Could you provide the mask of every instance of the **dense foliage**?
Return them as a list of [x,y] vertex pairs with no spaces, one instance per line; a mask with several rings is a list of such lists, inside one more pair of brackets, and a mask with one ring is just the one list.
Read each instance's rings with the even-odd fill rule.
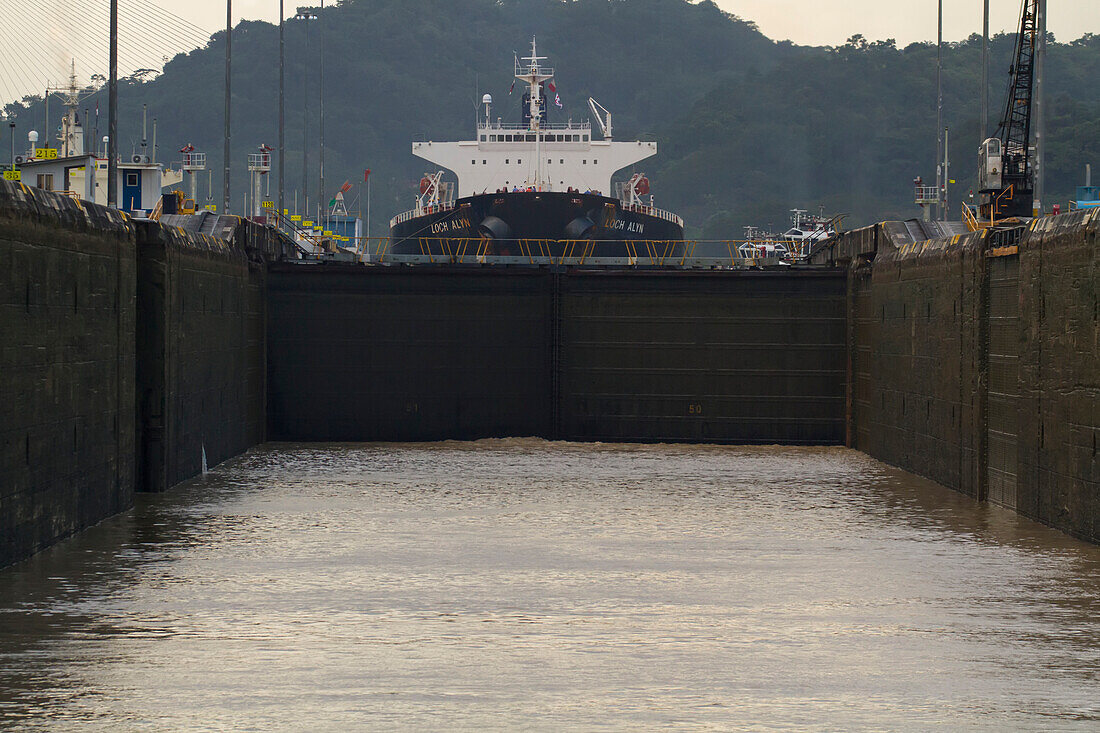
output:
[[[660,155],[645,164],[660,204],[684,214],[691,233],[715,238],[738,237],[746,224],[782,226],[792,207],[851,212],[850,224],[920,214],[911,202],[911,178],[935,176],[935,46],[919,43],[900,50],[891,42],[868,43],[858,36],[838,48],[800,47],[767,39],[750,23],[723,12],[708,0],[411,0],[342,0],[315,20],[286,23],[286,184],[288,201],[305,187],[312,202],[317,201],[317,88],[323,37],[325,93],[326,199],[347,179],[358,183],[365,168],[372,169],[372,230],[384,234],[389,216],[410,206],[418,178],[428,165],[410,154],[411,140],[469,138],[480,93],[491,92],[505,121],[519,120],[519,90],[508,96],[513,51],[525,53],[532,35],[557,69],[557,86],[566,108],[553,114],[587,120],[586,98],[591,95],[614,112],[617,139],[639,137],[660,140]],[[125,80],[120,86],[120,137],[124,154],[140,142],[141,103],[157,118],[161,161],[180,157],[173,151],[189,142],[209,154],[216,192],[220,192],[225,34],[214,34],[206,47],[170,60],[159,78]],[[1100,162],[1100,39],[1092,36],[1051,47],[1048,186],[1054,200],[1065,202],[1089,160]],[[264,22],[243,22],[233,30],[233,198],[239,205],[247,185],[244,156],[262,142],[273,146],[277,136],[278,28]],[[963,195],[973,182],[979,136],[979,38],[950,46],[945,53],[945,113],[951,132],[952,177]],[[993,44],[991,121],[998,120],[1013,38],[1000,35]],[[40,99],[8,106],[17,115],[19,136],[43,124]],[[100,92],[100,136],[106,127],[106,91]],[[303,149],[311,172],[302,178]]]

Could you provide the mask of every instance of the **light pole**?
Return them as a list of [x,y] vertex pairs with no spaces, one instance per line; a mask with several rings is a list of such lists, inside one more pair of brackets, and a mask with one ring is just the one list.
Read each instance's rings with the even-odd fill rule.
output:
[[[309,174],[308,151],[308,121],[309,117],[308,108],[308,74],[303,71],[302,98],[303,108],[302,125],[303,131],[302,154],[302,187],[303,209],[307,219],[309,214],[308,199],[308,180]],[[298,7],[294,19],[304,22],[305,30],[305,47],[308,51],[309,41],[309,22],[318,18],[309,7]]]
[[285,162],[284,114],[285,80],[284,66],[285,50],[284,25],[284,5],[283,0],[279,0],[279,84],[278,107],[278,164],[279,168],[277,197],[278,214],[276,221],[281,222],[284,211],[284,178]]
[[117,207],[118,201],[117,179],[118,175],[117,166],[118,151],[117,134],[117,81],[118,45],[118,5],[117,0],[111,0],[110,10],[109,70],[108,95],[109,99],[108,106],[109,121],[108,126],[107,203],[108,207]]
[[226,0],[226,11],[227,15],[226,34],[225,83],[224,118],[223,202],[223,209],[222,214],[228,214],[230,205],[230,149],[231,133],[230,128],[231,106],[231,51],[232,29],[232,0]]
[[[318,201],[324,207],[324,157],[325,153],[324,138],[324,45],[323,24],[319,24],[319,145],[319,180]],[[324,0],[320,0],[320,10],[323,11]]]
[[936,187],[938,192],[939,204],[941,208],[941,217],[945,202],[943,198],[943,176],[942,161],[944,154],[943,123],[942,65],[943,45],[943,0],[938,0],[938,30],[937,53],[937,71],[936,75],[937,83],[937,167]]
[[1039,0],[1036,27],[1037,40],[1035,54],[1034,104],[1035,116],[1035,146],[1034,193],[1033,216],[1043,216],[1043,206],[1042,199],[1045,194],[1045,144],[1046,132],[1045,125],[1046,119],[1044,85],[1046,49],[1047,4],[1046,0]]

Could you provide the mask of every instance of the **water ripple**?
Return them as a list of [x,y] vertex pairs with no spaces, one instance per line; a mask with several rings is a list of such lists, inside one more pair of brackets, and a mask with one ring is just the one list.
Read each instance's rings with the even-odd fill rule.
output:
[[456,729],[919,730],[1096,730],[1100,718],[1100,550],[846,450],[822,448],[602,445],[516,439],[403,445],[271,445],[257,449],[168,494],[139,497],[136,508],[16,567],[0,571],[0,725],[26,729]]

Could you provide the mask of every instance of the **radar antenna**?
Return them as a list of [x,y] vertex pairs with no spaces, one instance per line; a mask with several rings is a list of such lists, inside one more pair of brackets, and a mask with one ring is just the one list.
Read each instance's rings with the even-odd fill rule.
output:
[[590,109],[595,117],[598,126],[604,139],[608,140],[612,140],[612,130],[611,113],[593,98],[589,97],[588,101]]

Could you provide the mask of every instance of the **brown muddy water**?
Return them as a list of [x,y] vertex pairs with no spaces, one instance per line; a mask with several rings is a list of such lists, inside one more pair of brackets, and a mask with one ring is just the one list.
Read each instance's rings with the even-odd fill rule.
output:
[[409,445],[267,445],[164,495],[140,495],[135,508],[0,574],[0,725],[19,729],[216,730],[686,729],[695,730],[1100,730],[1100,549],[844,449],[610,445],[511,440]]

